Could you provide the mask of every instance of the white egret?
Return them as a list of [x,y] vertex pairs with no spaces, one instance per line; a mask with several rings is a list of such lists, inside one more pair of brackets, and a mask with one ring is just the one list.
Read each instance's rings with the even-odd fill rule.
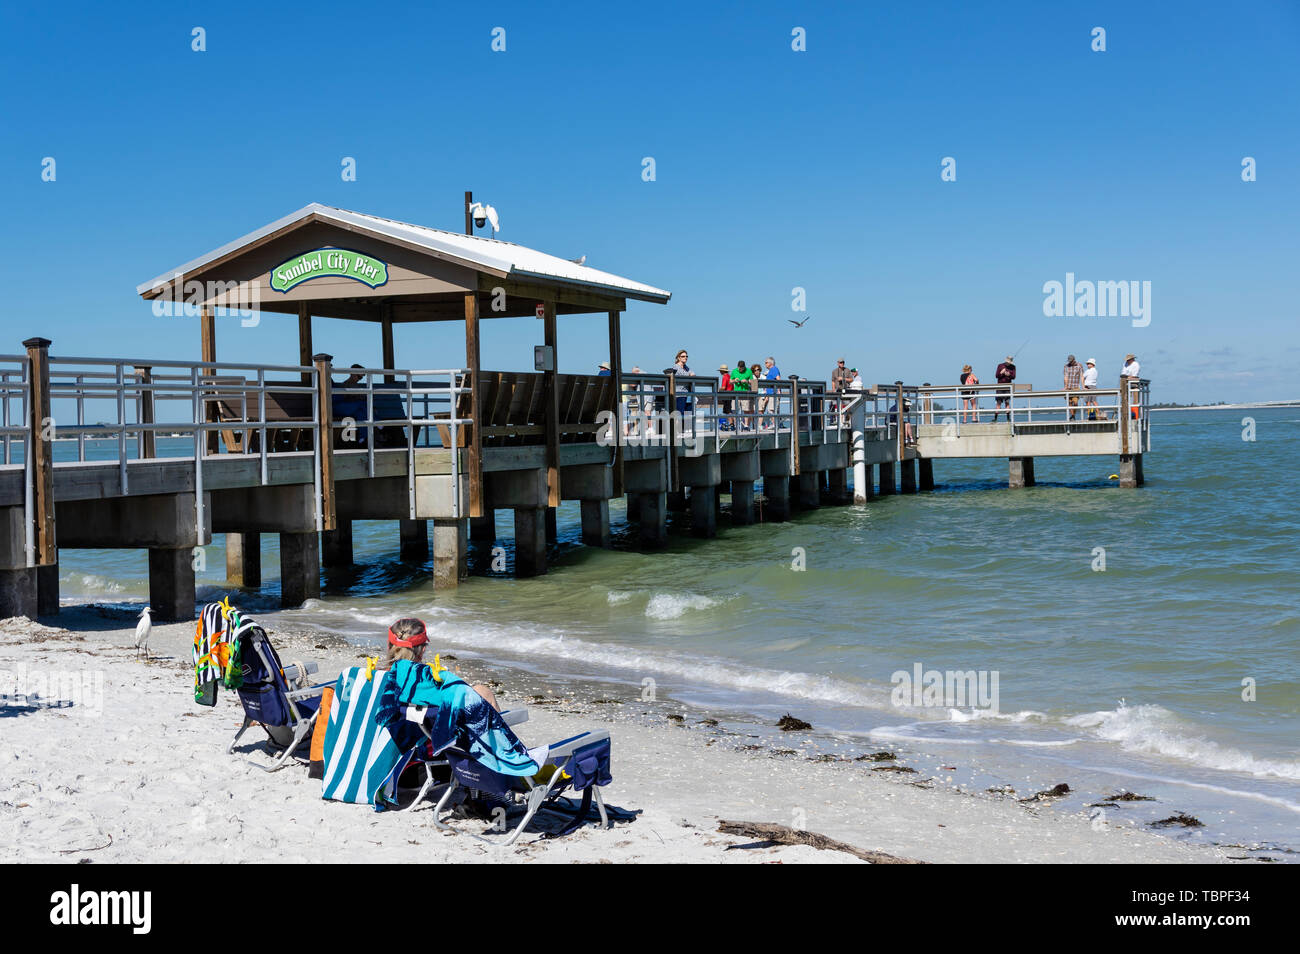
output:
[[152,627],[150,606],[146,606],[141,613],[139,622],[136,628],[136,641],[137,659],[142,648],[147,661],[149,652],[148,643]]

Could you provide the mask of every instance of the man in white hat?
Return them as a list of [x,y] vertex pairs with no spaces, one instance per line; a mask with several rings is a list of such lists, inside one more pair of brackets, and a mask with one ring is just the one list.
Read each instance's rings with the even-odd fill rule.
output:
[[[1082,384],[1084,391],[1095,391],[1097,388],[1098,376],[1095,359],[1089,358],[1086,363],[1083,375]],[[1092,410],[1085,410],[1085,417],[1090,420],[1097,420],[1097,401],[1095,395],[1088,395],[1085,400],[1085,407]]]

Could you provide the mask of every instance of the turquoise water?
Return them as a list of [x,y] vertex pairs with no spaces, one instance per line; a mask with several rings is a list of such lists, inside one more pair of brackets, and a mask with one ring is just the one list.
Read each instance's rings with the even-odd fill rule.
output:
[[[457,589],[433,593],[427,568],[400,563],[394,523],[357,524],[355,570],[326,573],[326,595],[318,604],[281,614],[282,621],[373,639],[396,615],[422,614],[440,646],[564,679],[600,680],[632,699],[647,680],[682,705],[768,722],[788,711],[813,723],[831,746],[900,747],[957,767],[973,780],[1029,785],[1067,781],[1094,794],[1126,788],[1160,797],[1159,809],[1189,810],[1208,826],[1188,837],[1300,848],[1300,555],[1300,409],[1160,413],[1154,416],[1146,487],[1125,491],[1106,478],[1118,468],[1112,458],[1039,459],[1036,488],[1008,491],[1005,462],[935,462],[935,492],[875,500],[865,507],[827,507],[781,523],[731,529],[724,514],[718,539],[698,542],[680,517],[666,553],[638,554],[620,505],[613,506],[617,547],[601,552],[579,546],[576,507],[562,508],[560,538],[548,576],[517,582],[504,574],[477,576]],[[64,552],[61,572],[64,599],[136,603],[147,597],[145,556],[139,552]],[[894,672],[925,669],[997,672],[998,713],[951,705],[899,707],[891,702]],[[266,611],[275,606],[277,561],[268,538],[264,565],[269,585],[244,603]],[[224,561],[219,539],[209,550],[204,593],[219,592]],[[510,514],[500,512],[497,525],[509,558]],[[1246,415],[1257,421],[1255,442],[1241,439]],[[1243,680],[1254,680],[1255,700],[1243,700]],[[1098,546],[1105,550],[1105,570],[1095,570]],[[807,569],[792,568],[801,547]]]

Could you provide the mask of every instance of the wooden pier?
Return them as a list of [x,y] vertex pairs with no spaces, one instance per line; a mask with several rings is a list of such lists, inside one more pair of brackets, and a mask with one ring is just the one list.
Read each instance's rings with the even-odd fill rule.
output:
[[[1142,483],[1142,456],[1149,448],[1149,382],[1125,378],[1116,388],[1076,393],[977,388],[975,421],[958,411],[957,388],[887,384],[859,392],[830,393],[823,382],[794,379],[761,383],[758,393],[719,392],[716,378],[623,374],[619,320],[628,298],[665,304],[668,292],[513,245],[313,205],[139,288],[144,298],[183,300],[182,290],[197,287],[202,360],[195,362],[51,355],[47,338],[27,339],[23,353],[0,357],[0,617],[58,612],[58,559],[64,548],[147,549],[151,603],[160,621],[194,617],[196,571],[214,534],[225,534],[227,580],[233,587],[261,585],[260,534],[278,533],[283,604],[294,607],[320,593],[320,567],[351,564],[354,520],[396,521],[404,559],[427,560],[432,536],[433,586],[454,586],[467,575],[467,541],[495,542],[497,512],[513,512],[516,576],[543,574],[561,500],[580,501],[583,542],[610,546],[610,501],[625,495],[643,547],[665,547],[669,508],[687,510],[696,536],[718,533],[719,499],[729,493],[732,523],[786,519],[796,511],[933,488],[936,458],[1007,458],[1010,487],[1031,486],[1037,457],[1088,455],[1115,456],[1124,487]],[[300,360],[283,366],[219,361],[216,348],[217,309],[251,305],[298,317]],[[494,372],[479,367],[478,320],[490,316],[542,322],[543,370]],[[467,360],[443,371],[396,368],[393,323],[463,320]],[[381,329],[385,368],[342,368],[310,347],[313,317],[374,322]],[[611,374],[558,374],[558,314],[606,314]],[[1005,422],[989,422],[998,397],[1010,401]]]

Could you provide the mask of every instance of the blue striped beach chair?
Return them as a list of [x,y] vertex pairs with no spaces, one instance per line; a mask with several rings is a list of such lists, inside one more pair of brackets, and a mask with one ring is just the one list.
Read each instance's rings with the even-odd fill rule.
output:
[[[324,770],[322,797],[331,800],[370,805],[377,810],[398,808],[398,784],[403,771],[415,761],[425,767],[422,787],[406,809],[415,807],[437,783],[436,770],[441,767],[449,771],[447,759],[429,750],[427,732],[420,730],[425,711],[411,707],[404,708],[406,719],[391,728],[381,725],[375,717],[381,701],[384,671],[375,671],[368,679],[366,668],[356,667],[339,674],[328,718],[323,754]],[[527,709],[513,709],[500,713],[508,726],[520,724],[528,720]]]
[[[438,818],[442,813],[471,798],[483,806],[492,806],[497,825],[503,827],[510,810],[522,808],[524,814],[502,842],[494,842],[470,833],[476,840],[510,846],[519,838],[540,811],[549,811],[570,816],[561,830],[544,834],[543,839],[570,834],[586,821],[594,798],[602,830],[609,827],[609,819],[600,789],[611,782],[611,739],[607,730],[583,732],[549,745],[527,750],[541,770],[533,776],[510,775],[494,771],[474,747],[447,746],[440,750],[451,770],[451,781],[434,809],[434,825],[442,830],[456,831]],[[576,810],[566,795],[566,791],[581,792],[581,800]],[[428,734],[428,724],[425,720],[420,727]]]

